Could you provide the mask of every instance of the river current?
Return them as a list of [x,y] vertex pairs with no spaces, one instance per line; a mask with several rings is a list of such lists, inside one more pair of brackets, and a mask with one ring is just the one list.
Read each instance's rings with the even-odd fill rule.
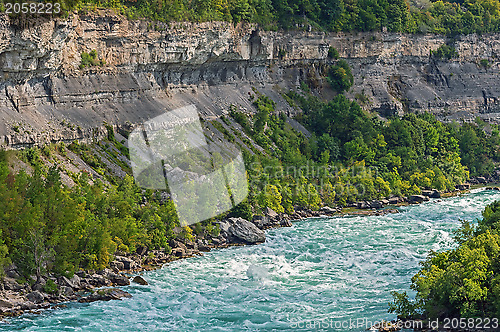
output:
[[121,301],[97,302],[87,304],[69,303],[67,308],[43,311],[40,315],[29,314],[0,323],[0,331],[250,331],[289,331],[294,330],[365,331],[369,323],[383,319],[394,319],[395,315],[386,313],[392,292],[404,290],[414,295],[409,289],[411,278],[419,269],[419,262],[425,258],[429,250],[443,250],[455,247],[452,232],[460,226],[460,219],[475,221],[486,205],[500,198],[500,192],[473,190],[471,194],[442,200],[433,200],[420,205],[400,207],[400,213],[381,216],[353,217],[313,218],[294,223],[292,227],[269,230],[264,244],[211,251],[202,256],[172,262],[159,270],[143,273],[150,285],[142,286],[134,284],[123,288],[134,296]]

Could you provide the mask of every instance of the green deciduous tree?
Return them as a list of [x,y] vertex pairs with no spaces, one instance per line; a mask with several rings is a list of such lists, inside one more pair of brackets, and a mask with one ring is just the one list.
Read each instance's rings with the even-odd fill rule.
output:
[[348,64],[345,60],[341,59],[334,65],[329,69],[328,76],[328,81],[334,90],[341,93],[350,89],[354,82],[354,78],[352,74],[351,70]]
[[394,293],[394,301],[390,306],[390,310],[403,318],[414,318],[422,315],[426,318],[434,319],[453,318],[497,317],[500,312],[500,292],[498,292],[500,266],[497,261],[500,253],[500,236],[497,228],[500,218],[500,203],[496,202],[489,205],[483,213],[483,218],[479,223],[479,227],[475,228],[469,222],[462,222],[462,226],[455,234],[455,238],[458,242],[459,247],[443,252],[432,252],[422,264],[422,268],[412,279],[412,289],[417,291],[415,301],[410,300],[406,293]]

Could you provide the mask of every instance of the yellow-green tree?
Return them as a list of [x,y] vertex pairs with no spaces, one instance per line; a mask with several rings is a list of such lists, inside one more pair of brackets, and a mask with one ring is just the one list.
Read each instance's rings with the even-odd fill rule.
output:
[[284,209],[282,205],[281,206],[282,198],[281,194],[276,186],[271,184],[267,184],[264,189],[260,194],[258,198],[261,207],[268,207],[275,211],[279,213],[283,213]]

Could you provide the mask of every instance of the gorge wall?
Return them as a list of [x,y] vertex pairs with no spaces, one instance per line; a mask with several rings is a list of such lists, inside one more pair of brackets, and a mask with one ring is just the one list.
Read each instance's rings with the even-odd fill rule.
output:
[[[463,119],[468,121],[479,116],[490,122],[500,119],[500,61],[500,35],[471,35],[457,37],[453,42],[460,56],[450,61],[436,61],[429,53],[447,41],[446,37],[434,35],[407,35],[384,33],[366,33],[276,32],[259,30],[257,26],[248,24],[234,25],[220,22],[157,24],[140,21],[129,21],[108,11],[85,16],[71,15],[67,18],[33,21],[19,25],[9,21],[7,16],[0,17],[0,145],[14,147],[77,139],[90,139],[104,134],[103,122],[121,126],[133,126],[173,108],[194,103],[205,118],[213,118],[225,113],[233,103],[243,110],[253,110],[249,96],[254,88],[275,100],[279,109],[290,113],[297,112],[285,102],[280,93],[297,88],[303,80],[316,82],[315,93],[329,98],[332,94],[319,74],[329,62],[327,58],[328,48],[333,45],[350,64],[356,79],[348,96],[363,99],[363,106],[384,116],[411,111],[431,111],[443,120]],[[81,53],[95,50],[105,65],[80,69]],[[482,59],[487,59],[491,68],[479,66]]]

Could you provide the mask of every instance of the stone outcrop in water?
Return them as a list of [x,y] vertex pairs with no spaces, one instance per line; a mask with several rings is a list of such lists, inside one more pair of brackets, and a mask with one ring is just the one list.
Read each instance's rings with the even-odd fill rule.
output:
[[120,300],[123,298],[128,298],[132,297],[129,293],[123,290],[116,288],[111,288],[109,289],[103,289],[95,291],[91,294],[78,300],[78,302],[85,303],[100,301]]
[[141,285],[148,285],[148,282],[141,276],[136,276],[133,278],[133,282]]

